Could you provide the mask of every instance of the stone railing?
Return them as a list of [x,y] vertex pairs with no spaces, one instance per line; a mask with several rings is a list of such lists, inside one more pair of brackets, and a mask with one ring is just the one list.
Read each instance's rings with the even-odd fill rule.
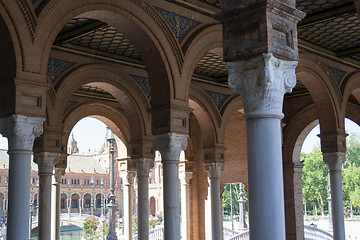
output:
[[333,238],[333,236],[329,233],[325,231],[314,227],[308,226],[304,226],[305,240],[309,239],[316,240],[332,240]]
[[235,231],[231,229],[224,227],[223,228],[223,238],[225,239],[229,239],[234,236],[239,234],[239,232],[237,231]]
[[[164,238],[164,227],[162,226],[157,226],[153,229],[150,229],[149,232],[149,240],[163,240]],[[137,235],[134,235],[132,239],[135,240],[137,240]]]
[[231,240],[249,240],[249,235],[250,237],[249,231],[245,231],[247,232],[244,232],[240,234],[234,236],[228,239]]

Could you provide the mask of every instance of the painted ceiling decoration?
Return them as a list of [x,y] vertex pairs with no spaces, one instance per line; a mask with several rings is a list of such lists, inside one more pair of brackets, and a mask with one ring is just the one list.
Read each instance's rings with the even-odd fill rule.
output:
[[164,18],[171,28],[177,39],[180,42],[189,31],[200,23],[200,22],[171,12],[157,7],[154,8],[161,14],[161,16]]
[[331,66],[327,66],[335,80],[336,80],[337,84],[340,84],[340,82],[344,76],[347,72],[336,68]]
[[49,58],[47,68],[47,76],[50,78],[52,82],[54,82],[56,78],[60,75],[66,70],[74,65],[76,63],[54,58]]
[[230,95],[221,93],[214,92],[209,90],[205,90],[205,91],[210,97],[213,101],[219,110],[223,104],[228,97],[230,97]]
[[135,80],[147,97],[148,98],[150,98],[151,94],[151,90],[149,78],[135,75],[131,74],[129,75]]
[[66,106],[64,110],[64,112],[65,112],[78,103],[78,101],[70,100],[68,102],[67,100]]

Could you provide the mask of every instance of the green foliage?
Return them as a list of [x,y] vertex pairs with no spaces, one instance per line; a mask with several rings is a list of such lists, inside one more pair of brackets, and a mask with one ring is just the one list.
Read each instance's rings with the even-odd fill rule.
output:
[[94,238],[96,235],[95,233],[98,227],[99,222],[94,216],[90,216],[90,217],[84,220],[83,225],[83,230],[84,234],[87,238],[92,237],[94,240]]
[[[234,184],[231,184],[232,195],[233,213],[234,215],[239,213],[239,205],[238,201],[240,198],[240,185],[238,185],[242,183],[238,183]],[[231,213],[231,207],[230,188],[230,184],[226,184],[224,188],[223,199],[223,203],[224,215],[230,215]],[[244,194],[244,199],[247,200],[246,196],[246,192],[244,190],[245,196]]]
[[315,204],[320,207],[321,211],[323,211],[326,200],[328,193],[326,189],[328,185],[328,168],[323,161],[322,153],[319,146],[315,146],[311,152],[307,154],[303,153],[301,154],[301,158],[304,164],[303,171],[302,180],[303,198],[305,202],[311,206]]

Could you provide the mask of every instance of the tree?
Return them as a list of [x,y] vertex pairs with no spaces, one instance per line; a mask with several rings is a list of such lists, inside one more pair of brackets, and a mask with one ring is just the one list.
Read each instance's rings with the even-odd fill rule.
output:
[[323,158],[322,153],[319,146],[315,146],[311,152],[307,154],[303,153],[301,154],[301,158],[304,164],[303,170],[302,181],[303,197],[304,201],[308,203],[312,203],[319,206],[322,216],[324,213],[324,204],[328,195],[326,188],[328,185],[328,168],[324,162],[323,163]]
[[[239,211],[239,205],[238,201],[240,198],[240,184],[243,184],[241,183],[233,183],[231,184],[232,194],[233,214],[238,213]],[[231,208],[230,189],[230,184],[226,184],[224,188],[223,199],[223,204],[224,214],[226,215],[230,215],[231,213]],[[246,200],[246,192],[244,191],[245,194],[244,197]]]
[[83,225],[83,231],[85,235],[88,239],[90,237],[94,238],[96,235],[95,233],[98,227],[99,222],[94,216],[90,216],[90,217],[84,220]]

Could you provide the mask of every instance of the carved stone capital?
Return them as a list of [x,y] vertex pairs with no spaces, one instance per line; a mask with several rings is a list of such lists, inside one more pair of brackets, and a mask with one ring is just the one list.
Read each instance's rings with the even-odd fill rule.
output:
[[3,136],[8,138],[9,151],[32,151],[33,147],[34,139],[39,136],[43,133],[43,126],[44,118],[32,117],[25,116],[21,115],[13,115],[10,117],[0,119],[0,132]]
[[345,152],[333,152],[331,153],[323,153],[323,161],[328,165],[329,171],[340,171],[342,170],[342,166],[346,159],[346,155]]
[[209,174],[209,178],[212,179],[219,179],[222,171],[224,170],[224,163],[216,162],[214,163],[205,163],[205,168],[208,172]]
[[42,152],[40,153],[36,153],[35,152],[33,161],[38,165],[38,169],[39,175],[52,175],[54,170],[55,164],[59,162],[60,153],[52,153],[46,152]]
[[193,172],[181,172],[180,174],[179,172],[179,177],[182,185],[186,185],[190,184],[190,181],[193,175]]
[[56,183],[60,184],[63,176],[65,173],[65,168],[59,168],[55,167],[54,175],[55,181]]
[[134,183],[134,178],[136,174],[135,171],[124,171],[120,173],[120,177],[122,178],[123,184],[124,185],[130,185]]
[[229,71],[228,78],[229,85],[233,91],[241,95],[245,112],[244,119],[262,117],[270,117],[283,118],[282,108],[283,106],[283,97],[286,92],[291,92],[296,83],[295,69],[297,65],[297,61],[285,61],[274,57],[272,53],[266,53],[254,58],[250,60],[231,62],[226,63]]
[[150,171],[154,166],[154,159],[142,158],[138,159],[134,159],[132,160],[136,168],[137,176],[140,177],[144,177],[148,178],[149,176]]
[[160,152],[162,156],[162,163],[165,164],[168,162],[172,162],[179,163],[179,158],[181,151],[185,150],[187,146],[187,141],[188,135],[184,134],[170,133],[165,134],[157,135],[153,136],[153,142],[154,148]]

